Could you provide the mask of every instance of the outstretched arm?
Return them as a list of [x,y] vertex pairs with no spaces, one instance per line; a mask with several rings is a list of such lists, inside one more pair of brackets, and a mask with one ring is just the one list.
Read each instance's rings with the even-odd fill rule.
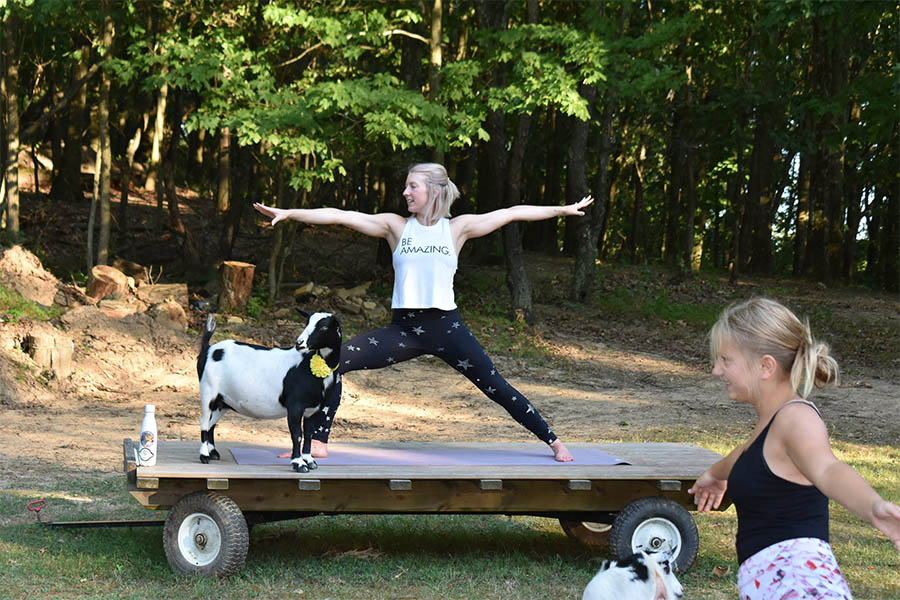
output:
[[557,206],[518,205],[500,209],[484,214],[472,214],[455,217],[452,221],[457,249],[467,240],[484,236],[496,230],[513,221],[536,221],[563,216],[584,216],[583,210],[593,202],[592,196],[587,196],[578,202],[570,205]]
[[819,418],[792,419],[790,434],[783,437],[785,452],[801,473],[826,496],[836,501],[858,517],[868,521],[893,542],[900,552],[900,506],[884,500],[864,479],[854,468],[838,460],[832,453],[825,424]]
[[272,226],[283,220],[292,220],[315,225],[341,225],[372,237],[383,238],[387,239],[392,249],[396,246],[406,221],[398,215],[391,213],[383,213],[374,215],[353,211],[330,208],[304,209],[282,209],[255,203],[253,206],[258,212],[271,219]]

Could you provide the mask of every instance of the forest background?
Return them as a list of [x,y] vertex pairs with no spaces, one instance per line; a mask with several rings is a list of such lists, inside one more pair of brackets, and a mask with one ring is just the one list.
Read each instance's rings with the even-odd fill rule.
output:
[[[222,260],[240,257],[239,237],[256,229],[248,207],[254,200],[284,207],[332,206],[358,210],[405,212],[400,192],[406,166],[428,159],[444,163],[463,192],[453,213],[482,212],[519,203],[558,205],[592,194],[597,199],[585,219],[512,225],[469,249],[468,260],[487,264],[505,260],[514,309],[532,317],[532,295],[523,250],[574,256],[569,299],[581,302],[591,294],[596,260],[666,264],[681,275],[697,269],[727,270],[732,274],[785,276],[900,290],[900,199],[898,195],[898,8],[894,2],[801,0],[785,2],[606,2],[421,0],[417,2],[244,0],[173,1],[127,0],[7,0],[3,2],[2,234],[7,243],[22,241],[41,256],[39,221],[29,237],[23,214],[39,219],[57,207],[93,201],[89,221],[76,225],[87,234],[87,247],[48,258],[56,270],[79,275],[118,256],[146,265],[163,259],[130,241],[137,226],[128,205],[140,192],[157,200],[153,226],[161,237],[176,236],[180,253],[167,275],[194,281],[209,279]],[[267,266],[257,270],[274,297],[282,281],[296,280],[299,259],[291,252],[298,229],[277,230]],[[179,197],[186,193],[210,208],[207,219],[186,221]],[[19,189],[19,171],[30,163],[37,176],[32,190]],[[22,210],[29,202],[42,203],[39,211]],[[390,264],[382,246],[376,263]]]
[[[272,227],[249,207],[254,200],[280,206],[327,207],[407,213],[401,195],[407,165],[424,160],[444,162],[463,193],[452,212],[481,212],[519,203],[559,205],[591,194],[597,199],[585,218],[515,225],[465,246],[456,283],[457,299],[469,326],[510,381],[531,398],[567,442],[682,442],[726,453],[754,427],[753,409],[723,399],[721,383],[710,375],[704,334],[726,304],[755,295],[775,296],[807,318],[841,363],[843,384],[817,393],[838,457],[857,468],[885,498],[900,502],[900,423],[884,416],[900,413],[900,253],[898,4],[878,1],[569,1],[0,0],[0,169],[0,555],[0,598],[370,598],[376,588],[387,598],[578,598],[603,556],[571,543],[553,519],[351,515],[255,527],[248,561],[240,576],[227,581],[172,577],[158,531],[104,530],[69,535],[35,525],[25,501],[48,498],[44,520],[147,518],[122,486],[121,439],[134,436],[146,403],[156,404],[162,440],[197,441],[196,333],[214,297],[220,263],[232,259],[257,266],[247,319],[221,318],[217,335],[270,346],[291,345],[298,331],[294,306],[338,311],[347,334],[367,331],[386,322],[392,272],[386,245],[348,230],[288,223]],[[333,441],[531,441],[530,435],[444,364],[426,357],[347,379]],[[832,503],[831,541],[856,598],[900,599],[896,550],[873,528]],[[734,598],[736,518],[732,510],[696,517],[702,540],[697,564],[680,578],[693,599]],[[143,283],[119,297],[135,314],[116,314],[115,299],[82,303],[91,267],[121,259],[145,267]],[[283,445],[284,423],[230,417],[220,426],[223,440]],[[73,350],[68,375],[33,360],[29,335]],[[187,320],[174,323],[140,292],[176,288]],[[353,314],[339,296],[355,289],[374,310]],[[33,282],[48,290],[49,310],[22,299]]]

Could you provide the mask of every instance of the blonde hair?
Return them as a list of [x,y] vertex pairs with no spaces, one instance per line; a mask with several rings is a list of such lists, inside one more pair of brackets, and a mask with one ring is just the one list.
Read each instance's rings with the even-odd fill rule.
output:
[[821,388],[838,382],[839,373],[837,361],[831,356],[828,345],[814,340],[807,321],[801,322],[794,313],[777,301],[767,298],[754,298],[726,308],[709,333],[711,358],[716,361],[719,348],[726,340],[735,344],[748,359],[760,358],[766,355],[772,356],[782,371],[789,375],[792,388],[800,397],[807,398],[815,386]]
[[450,216],[450,207],[460,194],[457,187],[450,179],[444,166],[437,163],[421,163],[411,166],[408,171],[409,174],[424,174],[430,201],[424,216],[427,224],[433,224],[442,218]]

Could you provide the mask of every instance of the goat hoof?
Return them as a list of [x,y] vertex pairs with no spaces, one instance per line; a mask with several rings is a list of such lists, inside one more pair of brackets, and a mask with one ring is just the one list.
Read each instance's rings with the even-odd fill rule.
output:
[[312,460],[307,463],[307,465],[310,470],[314,470],[318,468],[318,463],[314,460]]
[[220,460],[220,454],[217,452],[218,451],[214,449],[210,451],[209,458],[212,460]]
[[304,464],[294,464],[293,467],[296,472],[305,473],[309,472],[309,468]]
[[206,464],[208,464],[210,460],[210,456],[200,455],[200,459],[201,463]]

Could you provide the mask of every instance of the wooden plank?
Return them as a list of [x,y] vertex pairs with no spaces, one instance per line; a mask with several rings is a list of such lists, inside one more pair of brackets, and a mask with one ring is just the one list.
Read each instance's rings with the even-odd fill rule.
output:
[[[385,465],[367,466],[329,466],[326,459],[321,460],[315,476],[321,480],[340,479],[406,479],[413,480],[435,478],[466,479],[478,480],[483,479],[636,479],[694,480],[721,456],[714,452],[688,444],[658,443],[624,443],[620,444],[569,444],[570,449],[585,447],[597,448],[629,461],[631,465],[597,466],[555,463],[549,459],[547,464],[525,465],[404,466]],[[295,479],[299,476],[287,465],[241,465],[236,463],[227,448],[232,447],[257,445],[235,443],[218,445],[222,459],[205,465],[199,462],[196,442],[160,442],[157,463],[154,467],[137,467],[138,475],[168,478]],[[374,443],[370,444],[345,444],[349,446],[402,449],[410,451],[458,447],[496,449],[534,448],[534,444],[524,443],[438,444],[416,443],[396,444]]]
[[[503,481],[503,489],[485,494],[476,481],[456,480],[417,480],[410,490],[389,490],[383,480],[322,480],[319,490],[299,490],[297,482],[286,480],[232,480],[228,495],[243,511],[281,511],[320,512],[326,514],[357,513],[421,513],[538,514],[553,515],[567,513],[616,512],[633,500],[650,496],[666,497],[687,507],[693,507],[692,497],[685,492],[663,492],[651,481],[610,481],[583,491],[570,490],[564,481],[528,480]],[[132,489],[130,493],[148,508],[168,508],[188,494],[206,487],[192,480],[166,480],[159,490]]]

